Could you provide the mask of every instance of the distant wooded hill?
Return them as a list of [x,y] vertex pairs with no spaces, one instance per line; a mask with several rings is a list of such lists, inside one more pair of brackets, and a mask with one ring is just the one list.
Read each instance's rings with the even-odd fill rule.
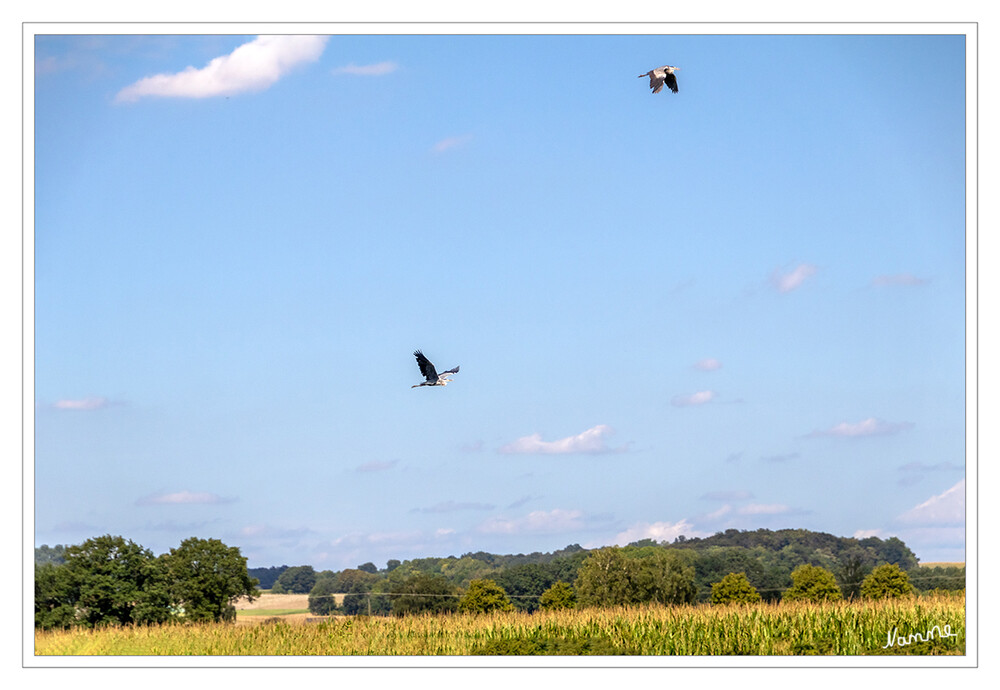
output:
[[[932,573],[917,571],[918,561],[914,553],[898,538],[869,537],[860,539],[801,529],[743,531],[731,529],[705,538],[678,538],[672,543],[644,539],[623,547],[627,555],[642,558],[665,548],[683,554],[695,570],[699,601],[708,598],[713,583],[730,573],[743,572],[765,599],[778,599],[782,591],[791,585],[791,571],[803,564],[820,566],[834,573],[846,596],[856,590],[866,574],[879,564],[895,564],[910,573],[911,581],[918,590],[943,589],[962,589],[965,585],[964,567],[937,569]],[[440,558],[430,557],[402,561],[390,559],[382,569],[369,562],[352,569],[316,571],[310,566],[255,568],[249,570],[250,575],[259,579],[261,588],[287,592],[310,592],[321,583],[317,591],[349,593],[376,592],[388,584],[419,574],[440,576],[452,585],[465,588],[474,579],[490,579],[500,584],[508,595],[517,595],[515,602],[525,609],[537,605],[531,597],[539,595],[558,580],[573,584],[580,567],[592,551],[573,544],[557,551],[500,555],[481,551]]]

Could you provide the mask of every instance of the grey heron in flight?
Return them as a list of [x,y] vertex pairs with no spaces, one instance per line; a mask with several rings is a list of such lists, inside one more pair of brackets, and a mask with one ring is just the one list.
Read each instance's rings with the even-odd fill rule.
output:
[[681,68],[668,65],[659,67],[639,76],[639,78],[648,76],[650,80],[650,86],[653,94],[659,93],[662,89],[665,82],[672,93],[678,93],[677,81],[674,72]]
[[451,379],[449,377],[459,372],[459,366],[444,372],[439,375],[434,366],[423,354],[420,350],[414,352],[421,374],[425,377],[425,381],[410,387],[433,386],[446,386]]

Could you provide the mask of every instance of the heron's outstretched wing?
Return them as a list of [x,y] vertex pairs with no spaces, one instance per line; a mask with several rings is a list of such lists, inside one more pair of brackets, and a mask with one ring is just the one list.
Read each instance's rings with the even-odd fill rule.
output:
[[657,78],[651,77],[651,81],[650,86],[652,89],[652,93],[655,94],[659,93],[662,90],[664,81],[662,78]]
[[459,366],[454,367],[454,368],[444,372],[441,374],[442,376],[446,374],[455,374],[459,372]]
[[677,93],[678,89],[676,77],[673,73],[667,73],[664,78],[667,86],[673,93]]
[[414,351],[418,366],[422,375],[429,381],[437,381],[438,375],[433,364],[424,356],[420,350]]

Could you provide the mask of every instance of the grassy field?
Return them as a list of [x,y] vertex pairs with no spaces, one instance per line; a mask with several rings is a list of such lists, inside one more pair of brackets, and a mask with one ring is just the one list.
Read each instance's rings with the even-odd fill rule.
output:
[[[965,597],[940,595],[895,601],[735,605],[723,607],[700,606],[614,608],[528,613],[460,614],[398,618],[362,617],[335,617],[318,622],[267,620],[255,625],[200,624],[40,632],[35,633],[35,655],[616,655],[790,655],[965,654]],[[885,648],[892,630],[901,638],[948,625],[956,636]]]

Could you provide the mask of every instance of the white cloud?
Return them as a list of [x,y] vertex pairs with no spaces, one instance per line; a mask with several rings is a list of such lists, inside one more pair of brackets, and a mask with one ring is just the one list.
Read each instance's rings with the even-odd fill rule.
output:
[[270,87],[297,65],[317,60],[324,50],[328,37],[301,35],[263,35],[238,47],[231,53],[211,60],[205,67],[198,69],[190,66],[178,73],[156,75],[144,78],[122,89],[115,99],[120,102],[133,102],[145,97],[202,98],[231,95],[244,92],[260,91]]
[[704,517],[709,520],[716,520],[726,515],[732,511],[732,506],[728,504],[724,504],[717,510],[707,514]]
[[71,410],[90,410],[103,409],[110,406],[110,402],[107,398],[101,397],[92,397],[81,399],[64,399],[56,401],[53,405],[56,409]]
[[693,365],[696,369],[703,371],[715,371],[722,368],[722,364],[719,360],[712,358],[707,358],[700,360]]
[[622,546],[644,539],[652,539],[658,542],[666,541],[673,542],[678,536],[693,537],[707,536],[707,534],[699,532],[684,518],[675,523],[663,522],[646,523],[642,522],[636,523],[614,537],[613,543]]
[[185,490],[179,492],[169,493],[154,494],[138,499],[136,505],[166,505],[189,504],[218,504],[231,502],[235,500],[231,498],[225,498],[215,494],[207,492],[193,492]]
[[868,529],[866,530],[857,530],[852,536],[857,539],[862,539],[870,537],[881,537],[884,532],[880,529]]
[[711,401],[716,395],[713,391],[709,390],[694,393],[694,394],[683,396],[676,396],[671,400],[671,404],[676,407],[694,406],[704,404]]
[[873,279],[872,284],[875,286],[919,286],[927,284],[930,280],[917,277],[909,273],[901,273],[903,274],[885,275],[880,275]]
[[490,518],[479,526],[479,531],[487,533],[510,534],[533,533],[556,533],[577,530],[584,527],[583,513],[578,510],[553,509],[549,511],[534,511],[523,517],[510,519],[499,517]]
[[771,282],[778,291],[782,293],[787,293],[801,286],[804,281],[817,272],[817,266],[810,264],[801,264],[790,272],[784,273],[776,270],[771,277]]
[[385,61],[366,65],[356,65],[352,63],[344,66],[333,69],[333,74],[346,74],[358,76],[381,76],[392,73],[398,69],[398,65],[392,61]]
[[942,493],[934,496],[897,517],[900,522],[913,525],[939,526],[964,524],[965,518],[965,479],[963,479]]
[[465,135],[455,136],[445,138],[435,143],[432,149],[435,153],[440,153],[466,144],[472,140],[472,135]]
[[613,452],[621,452],[625,450],[625,446],[614,449],[607,447],[603,437],[615,433],[610,426],[601,424],[593,427],[577,435],[554,441],[542,441],[539,433],[523,437],[501,447],[498,452],[506,454],[571,454],[575,453],[598,454]]
[[894,434],[912,428],[913,424],[908,422],[894,423],[886,422],[872,417],[857,423],[842,422],[827,430],[810,432],[809,436],[827,436],[856,438]]

